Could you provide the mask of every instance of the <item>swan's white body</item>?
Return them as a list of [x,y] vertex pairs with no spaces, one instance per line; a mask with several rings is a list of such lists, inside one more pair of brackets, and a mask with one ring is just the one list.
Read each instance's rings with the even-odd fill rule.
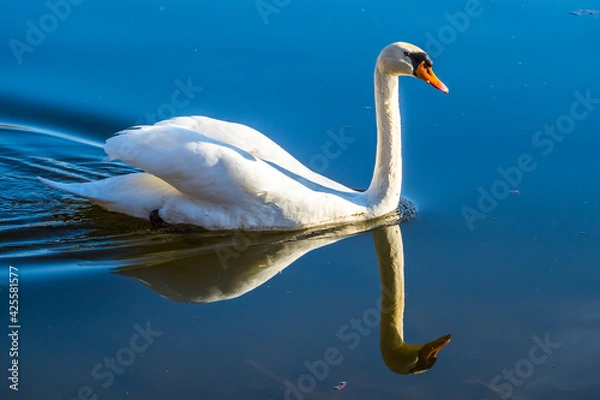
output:
[[378,137],[375,171],[371,184],[366,192],[358,192],[310,170],[265,135],[247,126],[203,117],[180,117],[123,131],[106,142],[105,151],[110,156],[136,166],[146,172],[119,176],[94,182],[67,184],[41,179],[47,185],[85,197],[109,210],[147,219],[152,210],[159,210],[160,217],[167,223],[176,224],[184,223],[197,225],[212,230],[295,230],[313,226],[334,224],[376,218],[394,210],[399,204],[402,174],[401,163],[400,115],[398,96],[398,75],[408,75],[409,69],[407,62],[390,65],[390,57],[396,57],[409,46],[412,51],[423,51],[411,45],[397,43],[387,47],[380,55],[375,70],[375,91]]

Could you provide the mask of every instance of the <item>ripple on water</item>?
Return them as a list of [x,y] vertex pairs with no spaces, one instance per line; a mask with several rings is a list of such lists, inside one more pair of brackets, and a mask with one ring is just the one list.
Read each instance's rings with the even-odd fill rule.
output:
[[[18,257],[47,254],[56,250],[66,249],[75,242],[95,235],[102,238],[102,226],[96,222],[99,213],[105,218],[114,218],[111,214],[93,206],[88,202],[70,195],[47,189],[37,178],[38,176],[64,181],[82,181],[101,178],[136,171],[132,167],[117,161],[108,161],[100,144],[84,138],[32,128],[12,125],[0,124],[0,221],[0,257]],[[120,218],[131,232],[130,218]],[[105,239],[111,236],[104,232]]]

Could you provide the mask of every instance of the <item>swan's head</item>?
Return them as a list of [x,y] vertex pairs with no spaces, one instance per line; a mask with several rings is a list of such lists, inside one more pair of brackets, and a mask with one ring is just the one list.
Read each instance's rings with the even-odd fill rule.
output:
[[450,90],[436,76],[432,69],[433,62],[429,56],[423,50],[416,46],[409,43],[401,42],[397,42],[389,45],[383,49],[378,58],[377,62],[377,66],[382,73],[395,76],[411,76],[419,78],[437,89],[447,94]]

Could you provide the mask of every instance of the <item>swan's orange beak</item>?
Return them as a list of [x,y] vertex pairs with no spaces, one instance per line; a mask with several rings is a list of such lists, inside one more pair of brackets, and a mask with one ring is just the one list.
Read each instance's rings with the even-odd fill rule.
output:
[[449,90],[445,84],[440,81],[434,73],[431,67],[426,65],[425,61],[422,61],[415,72],[415,76],[429,84],[439,90],[448,95]]

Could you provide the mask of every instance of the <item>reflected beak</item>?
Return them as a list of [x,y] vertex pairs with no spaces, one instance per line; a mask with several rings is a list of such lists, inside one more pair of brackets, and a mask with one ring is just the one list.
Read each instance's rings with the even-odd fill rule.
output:
[[445,84],[440,81],[434,73],[431,67],[426,66],[425,61],[422,61],[415,72],[415,76],[429,84],[439,90],[448,95],[449,90]]
[[442,348],[448,344],[451,340],[451,335],[446,335],[434,341],[429,343],[425,353],[425,357],[428,358],[433,357],[437,357],[437,355]]

